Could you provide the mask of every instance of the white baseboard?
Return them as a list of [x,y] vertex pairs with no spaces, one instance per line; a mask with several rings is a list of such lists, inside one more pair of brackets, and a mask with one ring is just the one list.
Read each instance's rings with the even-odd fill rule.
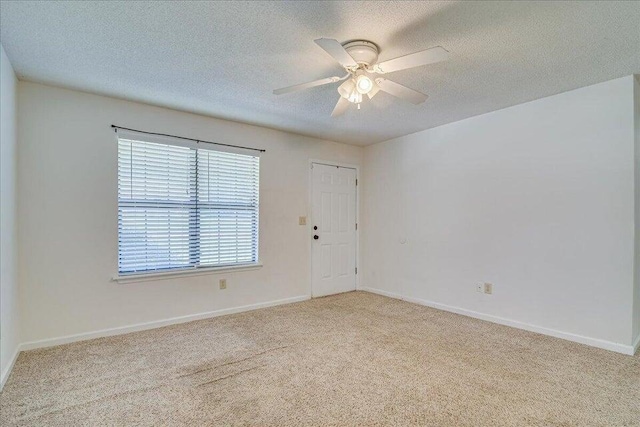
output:
[[[0,375],[0,391],[2,390],[21,351],[25,351],[92,339],[123,334],[151,329],[198,320],[275,306],[304,301],[310,299],[310,294],[296,297],[213,311],[120,327],[54,338],[23,343],[16,349],[10,363]],[[640,346],[640,335],[632,346],[615,343],[554,330],[507,319],[416,298],[406,297],[395,293],[368,287],[359,287],[358,290],[369,292],[459,314],[504,325],[539,333],[580,343],[629,355],[635,354]]]
[[486,314],[417,298],[403,296],[395,293],[368,287],[361,287],[361,290],[425,306],[499,324],[525,330],[571,341],[628,355],[634,355],[640,344],[640,336],[634,345],[627,345],[613,342],[579,335],[538,326],[496,316]]
[[237,313],[286,304],[304,301],[310,299],[310,294],[301,296],[266,302],[248,305],[177,317],[161,320],[95,331],[42,340],[27,342],[20,345],[19,351],[23,351],[54,346],[64,344],[92,339],[141,331],[172,325]]
[[20,345],[18,345],[14,352],[10,361],[6,368],[1,372],[0,377],[0,391],[2,391],[7,380],[20,353],[21,349]]

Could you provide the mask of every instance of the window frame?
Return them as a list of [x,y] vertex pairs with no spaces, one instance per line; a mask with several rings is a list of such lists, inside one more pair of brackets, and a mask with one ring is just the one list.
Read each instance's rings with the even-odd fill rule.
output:
[[[205,142],[164,135],[158,135],[135,131],[117,129],[115,133],[116,144],[116,153],[119,148],[120,140],[126,140],[182,147],[194,150],[196,161],[192,172],[195,173],[195,209],[196,220],[200,222],[200,212],[198,206],[199,195],[198,190],[198,150],[240,154],[247,155],[258,158],[258,182],[256,190],[257,199],[255,208],[247,208],[246,211],[255,211],[255,257],[253,261],[245,263],[200,265],[200,255],[197,262],[192,260],[193,253],[190,244],[195,243],[198,247],[202,241],[200,235],[189,243],[189,265],[182,267],[175,267],[163,269],[152,269],[141,271],[121,272],[120,267],[120,214],[121,204],[119,195],[120,183],[120,160],[116,154],[116,214],[117,218],[116,249],[117,272],[111,279],[120,283],[126,283],[151,280],[165,279],[182,276],[193,276],[232,271],[248,271],[261,268],[259,245],[260,191],[260,153],[254,150],[235,147],[217,146],[205,147],[201,144],[210,144]],[[132,200],[130,204],[140,206],[149,203],[151,208],[161,204],[172,204],[172,201],[153,202],[142,200]],[[227,205],[231,207],[242,207],[243,203]],[[199,249],[195,252],[200,253]]]

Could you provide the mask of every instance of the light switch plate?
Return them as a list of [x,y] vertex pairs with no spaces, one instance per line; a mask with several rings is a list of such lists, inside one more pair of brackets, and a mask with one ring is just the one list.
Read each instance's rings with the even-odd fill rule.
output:
[[306,225],[306,216],[300,216],[299,219],[299,225]]
[[219,282],[219,287],[222,291],[223,290],[227,288],[227,284],[226,279],[220,279]]
[[484,283],[484,293],[487,294],[492,294],[492,284],[490,283]]

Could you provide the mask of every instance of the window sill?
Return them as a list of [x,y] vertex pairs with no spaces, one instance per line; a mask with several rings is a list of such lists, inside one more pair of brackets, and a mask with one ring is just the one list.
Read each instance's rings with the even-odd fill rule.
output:
[[112,281],[124,284],[138,282],[167,279],[181,277],[207,275],[229,272],[236,272],[256,270],[262,268],[262,263],[256,263],[254,264],[248,264],[232,266],[202,268],[178,271],[170,271],[155,273],[144,273],[124,275],[117,275],[112,277]]

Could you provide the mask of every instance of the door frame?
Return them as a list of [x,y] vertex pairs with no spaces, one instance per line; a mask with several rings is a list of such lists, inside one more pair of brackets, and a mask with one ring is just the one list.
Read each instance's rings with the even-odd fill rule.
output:
[[355,276],[355,290],[361,290],[361,285],[360,276],[362,275],[360,269],[361,264],[360,259],[360,233],[361,229],[360,212],[360,189],[362,184],[360,177],[360,166],[354,164],[310,158],[308,161],[308,195],[307,222],[306,229],[309,240],[309,296],[313,299],[313,254],[312,223],[311,219],[312,213],[313,181],[312,170],[312,165],[315,164],[353,169],[356,171],[356,178],[357,182],[355,195],[357,200],[355,201],[356,207],[355,218],[358,225],[355,237],[355,251],[356,249],[355,260],[356,268],[358,272]]

